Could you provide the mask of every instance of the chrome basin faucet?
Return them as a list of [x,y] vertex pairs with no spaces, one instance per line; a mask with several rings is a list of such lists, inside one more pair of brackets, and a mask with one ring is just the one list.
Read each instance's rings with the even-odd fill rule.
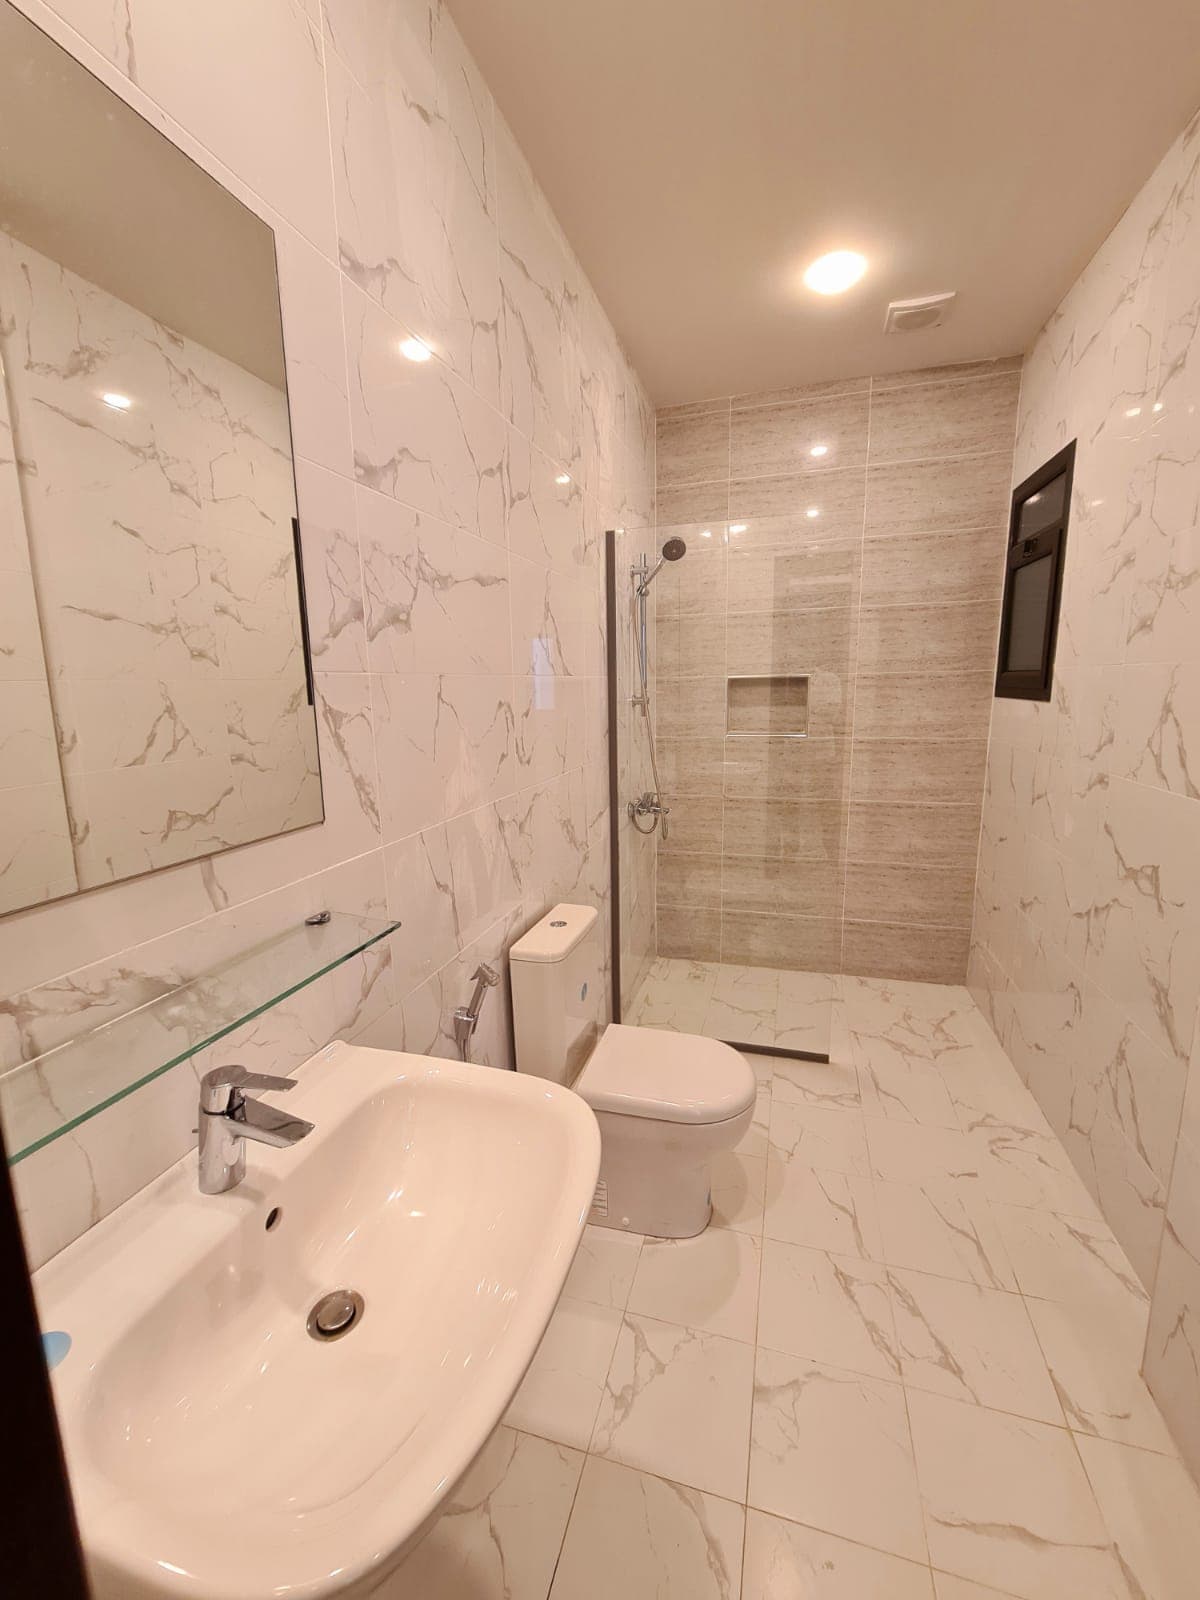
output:
[[244,1090],[286,1091],[296,1087],[293,1079],[254,1073],[238,1065],[211,1069],[201,1080],[199,1111],[199,1187],[203,1194],[218,1194],[234,1188],[244,1178],[246,1162],[245,1141],[250,1140],[278,1148],[294,1145],[313,1131],[314,1123],[290,1116],[245,1095]]

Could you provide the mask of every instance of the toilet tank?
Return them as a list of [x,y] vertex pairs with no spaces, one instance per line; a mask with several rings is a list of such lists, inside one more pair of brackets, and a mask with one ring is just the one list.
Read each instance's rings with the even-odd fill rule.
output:
[[598,989],[601,983],[598,914],[594,907],[559,903],[509,949],[516,1070],[571,1085],[595,1048],[599,1030],[596,1020]]

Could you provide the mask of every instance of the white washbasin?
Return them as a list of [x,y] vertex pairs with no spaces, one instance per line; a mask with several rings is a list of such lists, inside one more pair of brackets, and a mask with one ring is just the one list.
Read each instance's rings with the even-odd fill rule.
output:
[[[43,1328],[67,1331],[73,1346],[54,1374],[54,1390],[79,1521],[97,1600],[261,1600],[341,1594],[374,1585],[416,1540],[500,1419],[538,1345],[572,1260],[594,1192],[600,1158],[596,1118],[573,1093],[534,1077],[337,1043],[311,1058],[283,1105],[317,1129],[290,1150],[249,1144],[246,1179],[226,1195],[200,1195],[193,1154],[39,1270],[34,1279]],[[366,1303],[357,1325],[334,1342],[318,1343],[305,1330],[310,1309],[321,1296],[340,1287],[357,1290]]]

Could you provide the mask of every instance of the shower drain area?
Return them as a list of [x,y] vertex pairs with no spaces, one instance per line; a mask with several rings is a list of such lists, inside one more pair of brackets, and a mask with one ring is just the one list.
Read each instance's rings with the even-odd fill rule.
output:
[[306,1329],[310,1337],[319,1342],[333,1342],[351,1331],[360,1321],[365,1311],[365,1300],[356,1290],[338,1289],[323,1296],[314,1304],[308,1316]]

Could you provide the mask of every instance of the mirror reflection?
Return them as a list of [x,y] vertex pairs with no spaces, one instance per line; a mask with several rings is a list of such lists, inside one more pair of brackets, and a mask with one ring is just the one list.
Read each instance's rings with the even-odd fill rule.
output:
[[0,907],[0,913],[322,820],[322,803],[297,562],[296,513],[273,232],[14,9],[0,7]]

